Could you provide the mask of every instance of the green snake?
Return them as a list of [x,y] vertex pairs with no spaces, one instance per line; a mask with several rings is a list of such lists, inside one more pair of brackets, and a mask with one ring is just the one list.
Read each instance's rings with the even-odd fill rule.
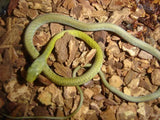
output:
[[[76,30],[69,30],[63,31],[52,38],[45,50],[41,55],[35,47],[33,43],[33,37],[36,31],[41,25],[52,22],[64,24],[83,31],[95,31],[104,30],[109,31],[115,33],[131,44],[136,46],[146,51],[154,56],[159,60],[160,60],[160,54],[159,50],[155,49],[155,48],[139,39],[136,38],[117,25],[109,23],[84,23],[74,19],[68,16],[54,13],[51,13],[47,14],[41,15],[31,22],[27,28],[24,36],[25,44],[26,49],[30,55],[34,60],[34,61],[30,67],[29,67],[26,80],[29,82],[33,82],[41,72],[53,82],[58,85],[65,86],[78,86],[83,84],[87,82],[93,78],[98,72],[105,86],[112,92],[125,100],[133,102],[143,102],[155,99],[159,97],[160,97],[160,90],[159,88],[156,92],[143,96],[135,97],[127,95],[113,87],[107,82],[105,76],[101,70],[100,71],[103,61],[103,53],[101,49],[97,43],[91,38],[86,34],[80,31]],[[54,47],[56,40],[57,40],[63,36],[66,32],[67,32],[72,35],[83,40],[92,48],[96,49],[96,53],[95,60],[93,64],[86,65],[86,67],[90,67],[90,69],[81,76],[70,78],[68,78],[62,77],[53,72],[47,64],[47,59],[49,55]],[[74,74],[82,67],[78,66],[75,70]]]

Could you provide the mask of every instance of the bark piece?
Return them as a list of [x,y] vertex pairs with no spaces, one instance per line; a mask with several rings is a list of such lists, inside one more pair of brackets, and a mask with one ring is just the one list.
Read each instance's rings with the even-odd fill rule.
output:
[[100,106],[95,102],[91,102],[90,105],[91,109],[95,110],[98,115],[101,111],[100,110]]
[[138,97],[139,96],[143,96],[151,93],[148,92],[148,91],[143,88],[139,87],[131,89],[133,88],[130,88],[124,87],[124,93],[128,95]]
[[48,106],[48,105],[55,106],[55,105],[62,106],[64,105],[64,103],[62,95],[62,91],[55,86],[54,84],[50,84],[50,85],[44,88],[44,87],[39,88],[38,93],[39,91],[38,99],[41,103]]
[[124,66],[124,69],[131,69],[131,68],[133,64],[134,63],[129,60],[130,59],[125,59],[123,62]]
[[98,95],[93,95],[93,99],[97,101],[105,100],[105,96],[101,94],[96,94]]
[[153,84],[159,86],[160,84],[160,69],[155,69],[152,73],[151,75],[152,81]]
[[119,76],[113,75],[109,80],[109,84],[114,87],[119,88],[122,86],[123,82],[121,78]]
[[112,15],[107,21],[107,22],[119,25],[124,21],[130,21],[132,20],[128,17],[131,13],[131,10],[128,8],[123,8],[122,10],[118,10],[114,11]]
[[132,70],[133,70],[139,73],[145,73],[146,69],[148,69],[150,66],[150,64],[148,60],[138,59],[140,58],[135,58],[133,61]]
[[11,77],[13,70],[12,72],[12,68],[11,64],[0,64],[0,81],[3,82],[8,81]]
[[93,110],[89,110],[89,111],[86,116],[87,120],[98,120],[98,118],[96,112]]
[[[89,109],[89,107],[84,105],[82,105],[82,106],[79,111],[79,112],[76,113],[73,117],[73,119],[80,119],[84,120],[87,113],[88,113]],[[72,111],[73,113],[73,108]],[[77,108],[77,105],[76,106]],[[74,110],[75,110],[75,109],[74,108]]]
[[30,100],[31,94],[31,92],[30,92],[28,87],[27,86],[23,84],[24,85],[19,84],[17,80],[16,79],[12,79],[9,83],[4,85],[5,90],[8,94],[7,98],[11,101],[14,102],[25,103]]
[[57,23],[51,23],[50,25],[51,33],[52,37],[53,36],[62,31],[63,29],[63,25],[61,25]]
[[53,82],[51,81],[44,76],[40,74],[38,77],[38,80],[45,85],[49,85]]
[[153,108],[147,104],[145,103],[139,103],[138,106],[139,107],[137,111],[140,116],[140,119],[146,119],[146,120],[150,118],[150,117],[153,113]]
[[137,111],[136,113],[137,110],[135,105],[131,105],[124,103],[122,103],[119,108],[116,115],[117,116],[117,120],[126,120],[130,119],[137,120]]
[[5,34],[6,30],[7,29],[4,29],[1,25],[0,28],[0,32],[1,30],[0,35],[0,39],[2,35]]
[[84,95],[88,97],[90,100],[94,94],[94,92],[90,89],[88,88],[84,90]]
[[130,3],[129,0],[111,0],[110,4],[109,5],[109,9],[112,10],[119,10],[124,6],[126,6]]
[[1,110],[4,105],[5,105],[6,101],[6,94],[4,92],[0,91],[0,108]]
[[76,87],[74,86],[67,86],[69,87],[64,87],[64,93],[63,94],[65,95],[63,95],[65,99],[70,99],[75,97],[76,95]]
[[102,92],[102,89],[100,85],[96,85],[91,89],[94,93],[94,95],[96,95]]
[[160,31],[160,27],[157,27],[154,31],[150,33],[151,38],[152,38],[156,41],[160,40],[160,33],[159,35]]
[[91,49],[86,56],[85,61],[84,65],[85,64],[86,65],[87,64],[92,60],[96,53],[96,49]]
[[141,7],[137,7],[134,13],[131,14],[131,17],[135,19],[138,19],[140,17],[145,17],[146,13],[144,9]]
[[52,12],[52,9],[51,0],[38,0],[40,1],[34,0],[26,0],[29,1],[29,7],[33,9],[40,10],[43,12],[49,13],[47,12]]
[[69,55],[68,54],[68,50],[67,46],[70,39],[72,39],[73,36],[72,36],[67,33],[65,34],[64,35],[64,36],[58,40],[57,41],[55,45],[55,51],[57,54],[57,61],[61,63],[63,63],[67,60]]
[[10,115],[13,116],[17,117],[17,116],[21,117],[22,115],[23,117],[26,111],[26,105],[25,104],[21,104],[17,106],[16,107],[12,112]]
[[116,117],[114,111],[110,108],[109,108],[103,112],[101,112],[100,116],[102,120],[116,120]]
[[131,80],[135,79],[138,75],[138,73],[131,70],[127,73],[127,74],[124,80],[124,81],[127,85]]
[[154,84],[150,82],[152,81],[148,78],[150,77],[145,76],[147,77],[144,77],[144,78],[140,80],[139,87],[142,87],[149,91],[153,92],[156,91],[158,86],[152,85]]
[[39,32],[38,30],[37,32],[34,36],[33,41],[34,45],[38,48],[36,49],[39,49],[43,46],[47,44],[47,43],[50,39],[51,36],[49,31],[48,30],[48,25],[44,25],[43,27],[39,28]]
[[19,25],[15,25],[10,29],[12,30],[8,30],[2,37],[0,43],[2,45],[18,45],[21,39],[22,31],[23,33],[24,26]]
[[128,44],[124,43],[121,43],[121,48],[124,49],[122,50],[127,52],[132,56],[137,56],[139,51],[139,48],[136,47],[127,43]]
[[75,0],[66,0],[68,1],[64,1],[63,6],[67,9],[69,10],[75,7],[76,7],[77,1]]
[[141,50],[139,54],[138,55],[140,58],[148,60],[150,60],[154,57],[152,55],[146,52]]
[[69,47],[68,45],[69,49],[69,57],[66,63],[67,67],[68,65],[69,67],[75,58],[78,51],[78,41],[73,37],[72,37],[69,42]]
[[54,69],[56,73],[64,77],[72,77],[72,72],[70,68],[68,67],[66,67],[62,64],[55,62],[54,64],[54,68],[56,69]]
[[89,51],[85,51],[79,56],[81,57],[76,58],[73,62],[72,67],[74,68],[78,66],[78,65],[82,65],[83,66],[89,63],[94,57],[96,53],[96,49],[92,49],[88,52]]
[[18,8],[15,8],[13,12],[15,16],[20,17],[26,17],[27,16],[31,18],[32,19],[33,19],[38,15],[38,11],[36,10],[30,9],[29,7],[29,3],[24,0],[20,0],[18,3]]
[[[48,113],[47,107],[41,106],[36,106],[33,110],[35,116],[50,116],[49,111]],[[46,119],[41,119],[44,120]]]
[[106,46],[106,51],[108,58],[109,56],[108,60],[111,60],[114,61],[112,60],[117,58],[114,58],[120,54],[120,50],[116,42],[110,41],[109,42],[109,43],[107,47]]
[[134,78],[136,79],[132,79],[130,83],[129,82],[128,87],[133,88],[131,89],[135,89],[139,86],[140,82],[140,79],[138,78]]
[[56,115],[56,116],[60,117],[58,116],[63,117],[64,116],[63,109],[62,107],[58,107]]

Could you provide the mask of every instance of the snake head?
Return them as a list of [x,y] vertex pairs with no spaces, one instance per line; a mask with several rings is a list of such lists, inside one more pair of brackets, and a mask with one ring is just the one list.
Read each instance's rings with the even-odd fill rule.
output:
[[26,80],[29,82],[31,82],[35,81],[38,75],[42,72],[44,64],[45,64],[45,60],[38,58],[37,58],[28,69],[27,74]]

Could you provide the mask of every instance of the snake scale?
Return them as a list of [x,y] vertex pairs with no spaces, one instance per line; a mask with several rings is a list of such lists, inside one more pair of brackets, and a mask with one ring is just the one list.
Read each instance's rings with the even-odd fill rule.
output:
[[[127,95],[113,87],[107,82],[105,76],[101,70],[100,70],[102,65],[103,59],[103,54],[101,49],[97,43],[91,38],[87,35],[81,31],[95,31],[104,30],[109,31],[115,33],[122,38],[131,44],[140,48],[146,51],[154,56],[159,60],[160,60],[160,54],[159,50],[144,42],[143,41],[136,38],[117,25],[109,23],[84,23],[65,15],[55,13],[51,13],[47,14],[41,15],[34,20],[30,23],[26,30],[24,38],[25,42],[25,46],[27,50],[31,57],[35,60],[28,70],[27,78],[26,78],[28,82],[33,82],[42,71],[51,81],[58,85],[65,86],[78,86],[83,84],[87,82],[93,78],[98,72],[101,77],[102,81],[107,88],[118,96],[124,99],[125,100],[133,102],[143,102],[155,99],[159,97],[160,97],[160,89],[153,93],[143,96],[136,97],[130,96]],[[65,34],[66,32],[85,41],[90,47],[96,49],[96,55],[94,63],[92,65],[90,64],[85,67],[90,67],[90,69],[81,76],[70,78],[68,78],[62,77],[53,72],[47,64],[47,59],[49,55],[54,47],[55,42]],[[58,34],[54,37],[52,39],[49,43],[45,50],[41,55],[35,47],[33,43],[33,37],[37,29],[42,25],[47,23],[51,23],[52,22],[58,23],[70,26],[79,30],[67,30],[62,32]],[[77,67],[74,72],[75,75],[77,71],[81,68],[81,67]]]

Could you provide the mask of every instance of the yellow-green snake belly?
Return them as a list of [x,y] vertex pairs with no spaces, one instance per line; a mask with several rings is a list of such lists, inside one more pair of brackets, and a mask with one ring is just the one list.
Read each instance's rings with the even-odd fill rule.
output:
[[89,70],[81,76],[73,78],[65,78],[58,75],[53,72],[49,67],[46,62],[47,59],[55,44],[56,40],[63,36],[63,34],[67,31],[64,31],[61,33],[55,36],[50,42],[42,55],[37,51],[33,44],[33,37],[37,29],[42,25],[46,23],[54,22],[59,23],[73,27],[83,31],[93,31],[104,30],[114,32],[128,42],[146,51],[154,56],[159,60],[160,60],[160,54],[159,50],[158,50],[146,43],[136,38],[125,31],[125,30],[118,26],[110,23],[84,23],[76,20],[70,17],[64,15],[52,13],[48,13],[50,14],[41,15],[31,22],[26,30],[24,38],[25,40],[25,46],[27,50],[31,56],[35,60],[31,67],[29,68],[27,77],[27,81],[32,82],[36,79],[37,75],[41,73],[43,71],[44,74],[56,84],[64,86],[82,85],[83,84],[90,80],[99,72],[100,75],[105,86],[120,97],[128,101],[137,102],[141,102],[150,100],[158,98],[160,95],[160,89],[155,92],[146,96],[134,97],[126,95],[115,88],[109,85],[100,69],[102,65],[103,59],[103,54],[100,47],[99,47],[97,43],[84,33],[79,31],[73,30],[68,30],[69,34],[82,39],[83,40],[91,47],[95,49],[96,49],[96,55],[95,60],[93,64]]

